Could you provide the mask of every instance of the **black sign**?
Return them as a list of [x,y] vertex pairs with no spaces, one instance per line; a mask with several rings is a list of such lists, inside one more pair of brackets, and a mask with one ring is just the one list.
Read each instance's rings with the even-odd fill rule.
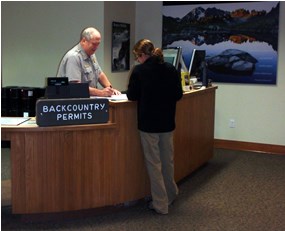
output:
[[72,125],[91,124],[104,123],[108,122],[109,118],[109,99],[94,99],[90,98],[86,99],[72,99],[41,99],[37,101],[36,106],[36,122],[38,126],[51,126],[68,125]]

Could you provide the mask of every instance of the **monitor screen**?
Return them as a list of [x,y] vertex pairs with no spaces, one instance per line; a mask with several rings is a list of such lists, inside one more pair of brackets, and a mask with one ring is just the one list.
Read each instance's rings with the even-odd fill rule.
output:
[[199,82],[202,82],[204,68],[205,66],[205,54],[206,54],[205,50],[198,50],[194,49],[192,55],[191,62],[190,60],[189,72],[190,78],[194,78],[196,77]]
[[172,64],[175,66],[175,57],[168,56],[164,56],[164,61]]
[[88,98],[90,97],[89,88],[89,84],[87,83],[71,83],[67,85],[51,85],[46,87],[45,96],[46,98],[51,99],[73,98]]
[[200,85],[204,87],[208,87],[208,78],[206,64],[205,55],[206,57],[206,51],[204,50],[198,50],[194,49],[192,54],[191,63],[190,61],[189,71],[190,79],[196,77],[199,84]]
[[47,77],[46,80],[46,85],[49,86],[65,86],[69,84],[68,77]]
[[174,65],[177,70],[179,67],[181,57],[182,53],[181,55],[181,49],[182,51],[181,47],[172,47],[174,48],[170,47],[172,48],[167,48],[163,49],[164,61],[169,63],[173,64],[173,67]]

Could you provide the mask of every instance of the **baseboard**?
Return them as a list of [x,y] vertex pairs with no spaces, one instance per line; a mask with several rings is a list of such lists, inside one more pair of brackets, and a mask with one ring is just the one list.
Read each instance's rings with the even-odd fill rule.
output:
[[278,154],[285,155],[285,146],[281,145],[263,144],[259,143],[245,142],[229,140],[215,139],[214,140],[214,147],[217,148],[229,149],[234,150],[249,151],[265,153],[272,154]]

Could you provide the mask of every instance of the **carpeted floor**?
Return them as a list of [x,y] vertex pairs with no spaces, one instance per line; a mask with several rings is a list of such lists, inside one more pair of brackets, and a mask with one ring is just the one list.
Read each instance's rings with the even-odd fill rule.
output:
[[[190,176],[179,183],[180,194],[175,202],[171,207],[169,215],[158,215],[147,209],[146,203],[141,202],[126,208],[115,210],[106,211],[101,214],[83,216],[75,218],[67,218],[50,222],[25,222],[17,216],[11,214],[11,206],[2,206],[1,222],[2,230],[85,230],[108,231],[193,231],[285,231],[285,155],[276,155],[216,149],[213,159]],[[2,172],[2,180],[5,179],[5,173]],[[1,154],[3,169],[3,158]]]

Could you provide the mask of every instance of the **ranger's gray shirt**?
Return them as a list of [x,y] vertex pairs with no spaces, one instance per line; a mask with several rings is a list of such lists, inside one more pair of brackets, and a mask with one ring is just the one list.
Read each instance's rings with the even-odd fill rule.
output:
[[67,52],[64,56],[62,60],[58,69],[57,76],[58,77],[68,77],[70,82],[71,81],[78,81],[83,83],[88,82],[90,87],[97,87],[99,76],[101,74],[102,70],[97,61],[95,54],[89,57],[82,48],[80,44],[77,44],[77,45]]

